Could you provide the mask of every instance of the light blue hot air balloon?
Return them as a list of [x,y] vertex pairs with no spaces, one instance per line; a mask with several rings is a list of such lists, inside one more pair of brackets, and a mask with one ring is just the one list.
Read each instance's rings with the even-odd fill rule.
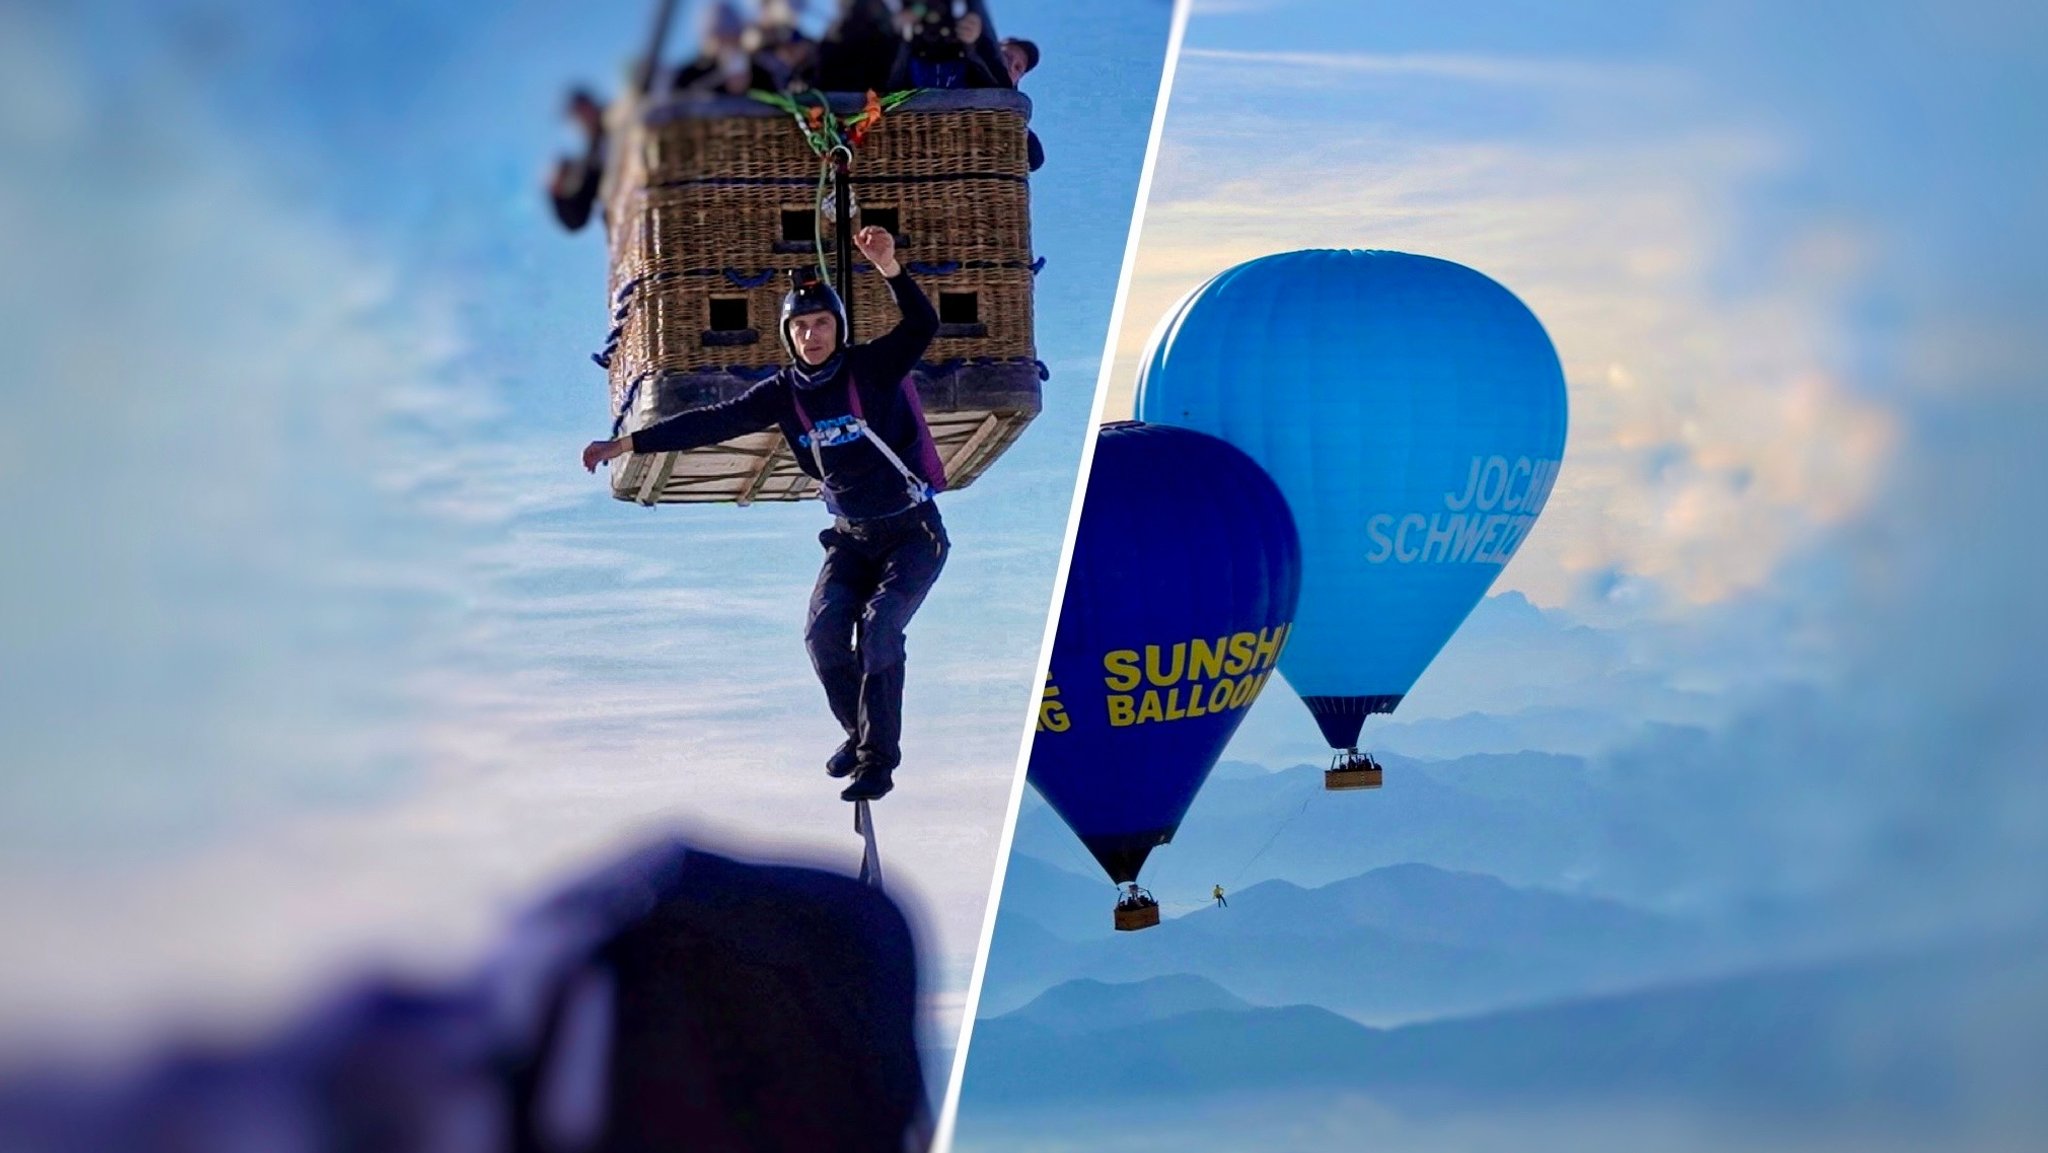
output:
[[1357,748],[1364,717],[1393,710],[1526,539],[1558,476],[1566,434],[1567,394],[1557,355],[1536,317],[1506,288],[1472,269],[1448,261],[1396,252],[1315,250],[1268,256],[1230,268],[1187,297],[1157,329],[1138,382],[1139,419],[1207,432],[1236,445],[1263,466],[1285,493],[1302,539],[1303,578],[1296,627],[1278,667],[1339,754],[1327,779],[1331,787],[1375,787],[1380,767]]

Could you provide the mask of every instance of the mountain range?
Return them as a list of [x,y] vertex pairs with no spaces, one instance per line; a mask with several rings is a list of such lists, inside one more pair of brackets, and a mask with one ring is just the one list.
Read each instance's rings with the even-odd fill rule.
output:
[[1203,977],[1263,1006],[1307,1002],[1360,1019],[1381,1022],[1485,1009],[1549,996],[1638,983],[1681,966],[1695,955],[1699,935],[1653,915],[1605,900],[1509,885],[1495,877],[1411,864],[1384,867],[1311,889],[1275,879],[1230,894],[1228,908],[1205,907],[1166,918],[1158,928],[1119,934],[1109,928],[1113,889],[1029,856],[1014,855],[983,989],[982,1014],[999,1014],[1064,981],[1081,978],[1122,983],[1179,973]]
[[[1561,887],[1565,879],[1584,874],[1610,834],[1600,772],[1581,757],[1525,751],[1513,754],[1478,754],[1440,763],[1384,756],[1387,785],[1370,793],[1327,792],[1321,766],[1302,764],[1271,773],[1228,761],[1214,770],[1171,841],[1153,851],[1140,879],[1164,900],[1190,894],[1205,898],[1214,883],[1234,888],[1279,877],[1312,887],[1389,865],[1422,860],[1449,869],[1489,873],[1515,883]],[[1073,871],[1094,871],[1088,853],[1049,807],[1031,793],[1017,823],[1015,850]]]
[[[2038,939],[1979,948],[1810,965],[1378,1029],[1311,1005],[1256,1007],[1214,982],[1179,974],[1120,985],[1084,980],[1061,984],[1014,1011],[977,1024],[965,1100],[969,1109],[1010,1110],[1167,1096],[1192,1100],[1320,1088],[1367,1096],[1417,1113],[1469,1105],[1601,1108],[1681,1104],[1768,1118],[1818,1117],[1895,1118],[1902,1123],[1942,1125],[2000,1087],[1958,1075],[1973,1072],[2008,1086],[2048,1067],[2048,1004]],[[2048,1101],[2035,1096],[2039,1120],[2048,1120]]]

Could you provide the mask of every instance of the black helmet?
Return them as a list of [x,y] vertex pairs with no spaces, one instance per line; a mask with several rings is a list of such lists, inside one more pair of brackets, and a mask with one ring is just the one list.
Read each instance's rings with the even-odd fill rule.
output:
[[798,280],[784,297],[778,324],[778,333],[783,348],[793,363],[801,365],[802,361],[789,333],[788,324],[796,316],[828,311],[834,316],[838,327],[837,350],[846,347],[850,339],[846,310],[840,297],[830,285],[818,279]]

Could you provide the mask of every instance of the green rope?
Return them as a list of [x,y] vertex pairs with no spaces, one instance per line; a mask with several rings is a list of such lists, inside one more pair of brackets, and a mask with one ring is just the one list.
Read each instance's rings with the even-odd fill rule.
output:
[[814,207],[817,219],[813,224],[815,254],[818,271],[825,284],[829,287],[838,288],[833,283],[822,242],[823,230],[822,225],[827,189],[832,168],[830,161],[826,159],[821,165]]
[[[851,154],[856,144],[846,136],[848,127],[857,131],[868,117],[867,108],[849,120],[843,120],[834,113],[825,94],[814,91],[793,96],[777,92],[750,90],[746,96],[790,114],[805,142],[822,161],[813,209],[822,223],[832,167],[831,154],[842,147]],[[828,287],[834,287],[822,240],[823,227],[814,227],[814,253],[820,277]],[[918,88],[876,97],[876,108],[884,113],[894,110],[918,94]],[[814,108],[820,111],[817,128],[813,128],[809,113]],[[815,96],[816,105],[806,105],[799,96]],[[842,243],[851,243],[850,238],[842,238]]]
[[[792,96],[788,94],[750,89],[747,97],[788,113],[795,122],[808,145],[819,157],[827,156],[836,147],[849,144],[846,130],[857,128],[868,117],[866,108],[851,118],[843,119],[833,112],[825,95],[814,91]],[[893,111],[918,94],[920,89],[910,89],[876,97],[876,107],[883,113]],[[814,129],[807,114],[814,108],[820,112],[818,127]],[[815,97],[815,104],[806,104],[802,96]]]

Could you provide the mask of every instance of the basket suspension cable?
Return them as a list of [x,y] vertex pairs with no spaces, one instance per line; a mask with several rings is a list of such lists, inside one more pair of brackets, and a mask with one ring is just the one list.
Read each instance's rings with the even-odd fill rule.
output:
[[[852,326],[850,217],[851,213],[850,170],[854,152],[890,112],[917,94],[918,88],[881,96],[870,89],[861,112],[843,119],[832,111],[827,95],[815,91],[794,96],[778,92],[748,91],[748,97],[788,113],[821,164],[814,211],[822,222],[829,187],[833,188],[836,201],[835,226],[838,231],[838,284],[824,254],[822,231],[817,231],[813,246],[820,278],[840,292],[848,314],[849,330]],[[814,96],[817,103],[807,104],[801,96]]]
[[633,78],[640,95],[644,96],[651,92],[660,69],[660,58],[671,23],[676,0],[658,0],[655,17],[650,32],[646,53],[641,61],[639,74]]
[[1277,827],[1265,843],[1251,856],[1231,879],[1230,887],[1234,888],[1248,870],[1276,842],[1280,835],[1297,819],[1303,814],[1315,795],[1311,793],[1304,800],[1300,807]]
[[[708,388],[723,396],[776,372],[766,349],[726,347],[759,343],[736,330],[693,323],[706,297],[731,287],[749,294],[758,313],[762,285],[790,274],[826,282],[845,294],[866,259],[851,235],[861,216],[871,193],[924,233],[932,255],[902,265],[921,279],[957,276],[1002,301],[1006,321],[918,367],[944,388],[941,411],[932,421],[940,453],[969,480],[981,474],[1037,412],[1039,370],[1032,349],[1028,194],[1018,155],[1029,108],[1001,100],[932,100],[907,92],[883,100],[870,94],[773,94],[764,115],[724,101],[667,104],[644,113],[632,86],[609,121],[620,142],[607,194],[611,316],[594,352],[611,377],[612,423],[623,428],[652,417],[656,395],[669,403],[678,388]],[[677,482],[659,493],[662,503],[801,500],[795,462],[768,460],[751,439],[679,457]],[[781,243],[769,200],[781,198],[816,224],[811,250]],[[823,233],[835,226],[834,179],[845,167],[847,265],[835,259]],[[907,98],[901,123],[864,156],[861,138],[881,128],[863,98],[885,111]],[[870,302],[885,303],[878,285],[859,285],[855,333]],[[645,100],[661,101],[673,87],[663,72]],[[641,499],[644,485],[612,485],[619,500]],[[813,183],[811,206],[788,196]],[[721,323],[738,316],[725,290]],[[789,216],[787,235],[795,239],[804,218]],[[1025,323],[1006,323],[1013,298]],[[981,205],[994,205],[994,220],[981,223]],[[645,22],[635,56],[648,50]],[[674,20],[688,19],[687,5],[677,4]],[[793,176],[797,189],[771,190]],[[805,146],[790,138],[792,119]],[[637,462],[636,477],[656,462]]]
[[852,251],[852,202],[850,170],[853,153],[850,147],[842,144],[833,149],[828,160],[834,171],[835,195],[835,234],[837,262],[840,281],[841,307],[844,313],[847,331],[839,336],[842,346],[850,345],[854,339],[855,326]]

